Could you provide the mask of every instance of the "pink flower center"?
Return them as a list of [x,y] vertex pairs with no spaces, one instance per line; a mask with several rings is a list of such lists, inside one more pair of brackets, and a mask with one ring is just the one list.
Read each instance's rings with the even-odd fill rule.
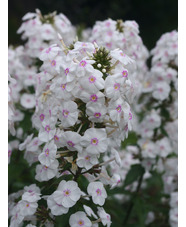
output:
[[100,189],[97,189],[96,192],[98,196],[101,196],[102,193]]
[[30,206],[28,202],[26,205],[27,208]]
[[48,125],[45,126],[45,131],[48,132],[50,132],[50,126]]
[[89,77],[89,82],[92,83],[94,83],[96,81],[96,77],[92,76]]
[[53,68],[56,64],[56,61],[54,60],[52,60],[51,65]]
[[95,102],[96,102],[98,98],[97,95],[94,94],[90,96],[90,101]]
[[122,73],[123,77],[127,77],[128,75],[128,73],[125,69]]
[[79,220],[78,223],[79,226],[83,226],[84,225],[84,221],[83,220]]
[[122,105],[118,105],[116,108],[117,112],[119,112],[120,113],[122,109],[121,106]]
[[43,115],[42,113],[40,116],[40,121],[43,121],[45,117],[44,113]]
[[48,157],[49,155],[49,149],[46,149],[45,152],[45,156]]
[[66,89],[66,84],[61,84],[61,89],[64,90]]
[[120,85],[121,84],[118,83],[114,84],[114,88],[115,90],[119,90],[120,89]]
[[87,63],[87,62],[83,60],[78,64],[82,67],[85,67]]
[[69,68],[66,68],[65,70],[65,74],[66,76],[69,72]]
[[68,146],[73,147],[74,147],[75,144],[71,141],[69,141],[67,142]]
[[55,134],[54,139],[55,141],[59,141],[59,137],[56,135]]
[[12,150],[8,150],[8,157],[10,157],[12,153]]
[[120,52],[120,56],[125,57],[126,55],[122,52]]
[[67,110],[63,110],[63,112],[62,113],[65,118],[67,118],[69,114],[69,111]]
[[101,117],[101,113],[100,112],[96,112],[94,115],[94,117],[98,119],[99,118]]
[[85,159],[87,161],[91,160],[90,159],[90,156],[86,156]]
[[65,197],[69,197],[71,193],[72,192],[68,189],[67,189],[63,191]]
[[92,140],[91,138],[91,144],[93,145],[97,145],[99,141],[98,140],[97,138],[93,138]]

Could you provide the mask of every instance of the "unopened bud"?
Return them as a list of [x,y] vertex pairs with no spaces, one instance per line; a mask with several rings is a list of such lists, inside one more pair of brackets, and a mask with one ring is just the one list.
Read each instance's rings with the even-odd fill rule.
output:
[[101,64],[100,63],[96,65],[98,66],[96,67],[101,68]]

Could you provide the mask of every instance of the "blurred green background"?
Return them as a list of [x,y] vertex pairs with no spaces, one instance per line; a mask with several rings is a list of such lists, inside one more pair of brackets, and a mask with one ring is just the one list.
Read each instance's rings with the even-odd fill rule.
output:
[[80,24],[86,27],[92,27],[97,20],[103,20],[110,18],[114,20],[118,19],[129,20],[136,20],[140,27],[140,34],[142,38],[144,43],[148,49],[152,49],[155,45],[156,42],[163,33],[168,32],[178,27],[178,4],[177,0],[27,0],[29,1],[21,0],[9,0],[8,9],[9,9],[8,20],[9,44],[17,45],[22,43],[19,35],[15,34],[17,30],[21,24],[21,18],[28,12],[34,12],[36,8],[39,8],[43,14],[55,11],[64,13],[74,25]]

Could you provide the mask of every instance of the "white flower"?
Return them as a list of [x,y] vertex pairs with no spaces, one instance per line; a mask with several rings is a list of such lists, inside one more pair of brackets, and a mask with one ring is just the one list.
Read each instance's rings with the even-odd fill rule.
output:
[[24,200],[20,200],[22,201],[19,201],[20,213],[24,216],[33,215],[35,213],[38,206],[37,202],[29,202]]
[[55,121],[48,119],[46,119],[46,120],[42,122],[42,126],[44,126],[40,129],[38,137],[41,141],[46,142],[50,141],[54,136],[56,131],[55,125]]
[[28,94],[24,93],[21,97],[20,101],[21,105],[27,109],[29,109],[34,108],[36,103],[35,100],[35,96],[31,94]]
[[106,190],[105,189],[102,183],[100,182],[92,182],[88,184],[87,190],[88,194],[92,196],[92,199],[94,203],[99,205],[102,206],[103,206],[104,202],[105,204],[105,199],[107,196]]
[[70,226],[73,227],[82,227],[80,226],[87,227],[91,227],[92,225],[91,221],[87,218],[86,213],[81,211],[80,211],[76,212],[77,213],[71,215],[69,221]]
[[61,141],[62,146],[66,146],[70,151],[76,151],[76,150],[80,152],[82,151],[82,146],[80,146],[81,136],[81,135],[75,132],[69,131],[65,132],[64,133],[62,139],[62,143]]
[[88,170],[98,163],[97,155],[89,154],[84,150],[82,151],[84,152],[78,153],[78,157],[76,162],[79,167],[82,168],[86,168],[84,169]]
[[86,130],[83,137],[82,136],[81,144],[89,154],[95,154],[104,153],[107,149],[108,144],[107,143],[107,135],[105,131],[106,130],[102,128],[100,129],[91,128]]
[[52,141],[49,142],[45,144],[44,149],[43,147],[43,151],[38,157],[38,159],[42,165],[50,166],[55,160],[56,157],[57,147],[54,143],[53,139]]
[[88,92],[92,91],[93,92],[98,92],[96,91],[104,89],[104,86],[105,82],[102,77],[104,75],[98,70],[94,70],[92,74],[86,74],[85,77],[80,78],[78,81],[82,88],[86,90]]
[[59,118],[61,121],[62,126],[66,128],[67,127],[73,126],[77,121],[78,117],[78,113],[77,104],[75,102],[71,101],[65,102],[65,101],[61,103],[60,111],[59,116]]
[[100,103],[96,103],[88,102],[86,105],[86,113],[89,117],[89,120],[93,122],[103,122],[104,119],[107,112],[106,106],[105,105]]
[[58,203],[54,200],[54,196],[53,194],[49,196],[47,200],[48,207],[52,210],[51,211],[52,214],[57,216],[68,213],[69,209],[70,208],[66,208],[62,205]]
[[66,208],[68,208],[74,206],[78,200],[79,200],[82,193],[78,186],[78,184],[74,181],[68,181],[62,180],[59,185],[56,191],[53,193],[54,199],[57,203],[62,205]]
[[112,222],[111,221],[110,215],[109,214],[105,212],[104,208],[100,207],[98,207],[98,212],[97,212],[99,216],[101,219],[103,225],[109,227],[110,227]]
[[41,196],[40,191],[40,189],[34,184],[32,184],[32,185],[24,187],[25,192],[24,193],[22,196],[22,200],[24,200],[33,203],[31,202],[36,202],[41,199],[40,194]]
[[52,178],[56,176],[58,172],[58,168],[59,162],[57,160],[53,160],[55,161],[49,166],[41,165],[37,165],[36,168],[36,174],[35,179],[41,182],[43,181],[47,181]]
[[155,85],[154,91],[153,91],[152,95],[154,98],[162,101],[168,98],[170,91],[170,86],[165,82],[157,82]]
[[92,216],[97,219],[98,217],[97,216],[91,208],[85,205],[83,205],[83,207],[88,216],[92,217],[90,216]]
[[157,147],[158,155],[161,157],[165,157],[169,155],[172,151],[172,150],[169,139],[166,137],[162,139],[157,141],[156,143]]

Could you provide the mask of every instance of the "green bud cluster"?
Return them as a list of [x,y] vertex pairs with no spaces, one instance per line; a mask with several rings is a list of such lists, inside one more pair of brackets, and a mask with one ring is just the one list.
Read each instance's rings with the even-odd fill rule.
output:
[[93,65],[94,68],[97,69],[103,73],[103,78],[105,79],[107,75],[108,71],[109,72],[111,68],[111,59],[112,59],[110,55],[109,56],[109,51],[104,47],[99,47],[101,48],[97,49],[95,53],[94,52],[93,57],[92,59],[96,62]]
[[120,32],[121,33],[125,32],[124,31],[123,21],[121,20],[117,20],[116,26],[116,30]]

